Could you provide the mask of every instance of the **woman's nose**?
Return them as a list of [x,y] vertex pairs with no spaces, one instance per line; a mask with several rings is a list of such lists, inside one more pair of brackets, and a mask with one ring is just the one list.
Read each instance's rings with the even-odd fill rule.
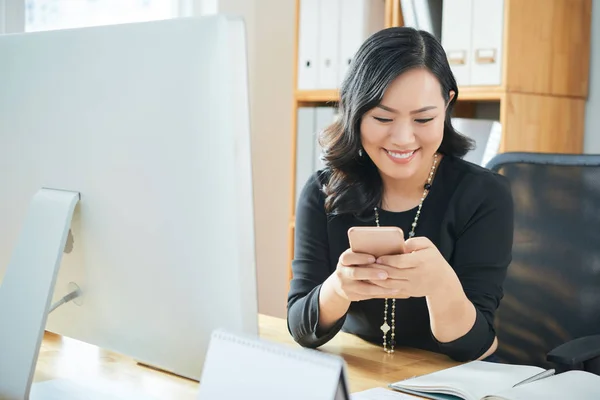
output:
[[408,121],[399,121],[391,127],[391,143],[399,147],[410,145],[414,143],[414,134],[412,124]]

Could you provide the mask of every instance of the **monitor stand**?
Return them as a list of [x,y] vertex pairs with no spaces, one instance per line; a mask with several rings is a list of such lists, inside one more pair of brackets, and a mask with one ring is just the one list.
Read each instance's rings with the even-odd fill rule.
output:
[[[55,285],[74,211],[80,197],[78,192],[43,188],[32,197],[23,226],[15,246],[0,288],[0,360],[0,399],[13,400],[59,399],[69,400],[82,398],[82,388],[67,384],[63,381],[52,381],[32,384],[33,379]],[[108,394],[102,397],[93,393],[92,389],[84,398],[95,399],[120,399]]]

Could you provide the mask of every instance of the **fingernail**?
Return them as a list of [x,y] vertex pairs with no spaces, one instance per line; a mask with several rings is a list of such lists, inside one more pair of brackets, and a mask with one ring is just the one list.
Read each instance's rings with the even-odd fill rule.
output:
[[370,257],[368,260],[368,263],[372,263],[371,264],[375,262],[375,258],[374,257]]
[[376,261],[376,263],[380,264],[381,263],[381,259],[378,258]]
[[387,273],[382,272],[378,274],[378,277],[381,279],[386,279],[387,277]]

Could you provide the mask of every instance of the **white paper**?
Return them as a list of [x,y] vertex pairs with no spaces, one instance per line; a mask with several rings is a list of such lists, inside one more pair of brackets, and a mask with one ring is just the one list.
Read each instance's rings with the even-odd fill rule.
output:
[[562,373],[550,377],[526,384],[501,392],[494,396],[489,396],[484,399],[536,400],[559,399],[596,400],[600,398],[600,376],[587,372],[575,370]]
[[369,389],[361,392],[353,393],[351,396],[351,400],[400,400],[404,399],[409,400],[414,400],[417,398],[403,393],[390,390],[383,388],[379,387],[377,388]]

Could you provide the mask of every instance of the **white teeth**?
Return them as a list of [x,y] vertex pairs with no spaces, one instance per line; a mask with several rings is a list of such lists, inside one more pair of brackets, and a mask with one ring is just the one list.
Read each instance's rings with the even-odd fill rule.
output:
[[387,150],[386,151],[393,157],[399,159],[405,159],[411,157],[414,153],[414,151],[413,151],[409,153],[397,153]]

